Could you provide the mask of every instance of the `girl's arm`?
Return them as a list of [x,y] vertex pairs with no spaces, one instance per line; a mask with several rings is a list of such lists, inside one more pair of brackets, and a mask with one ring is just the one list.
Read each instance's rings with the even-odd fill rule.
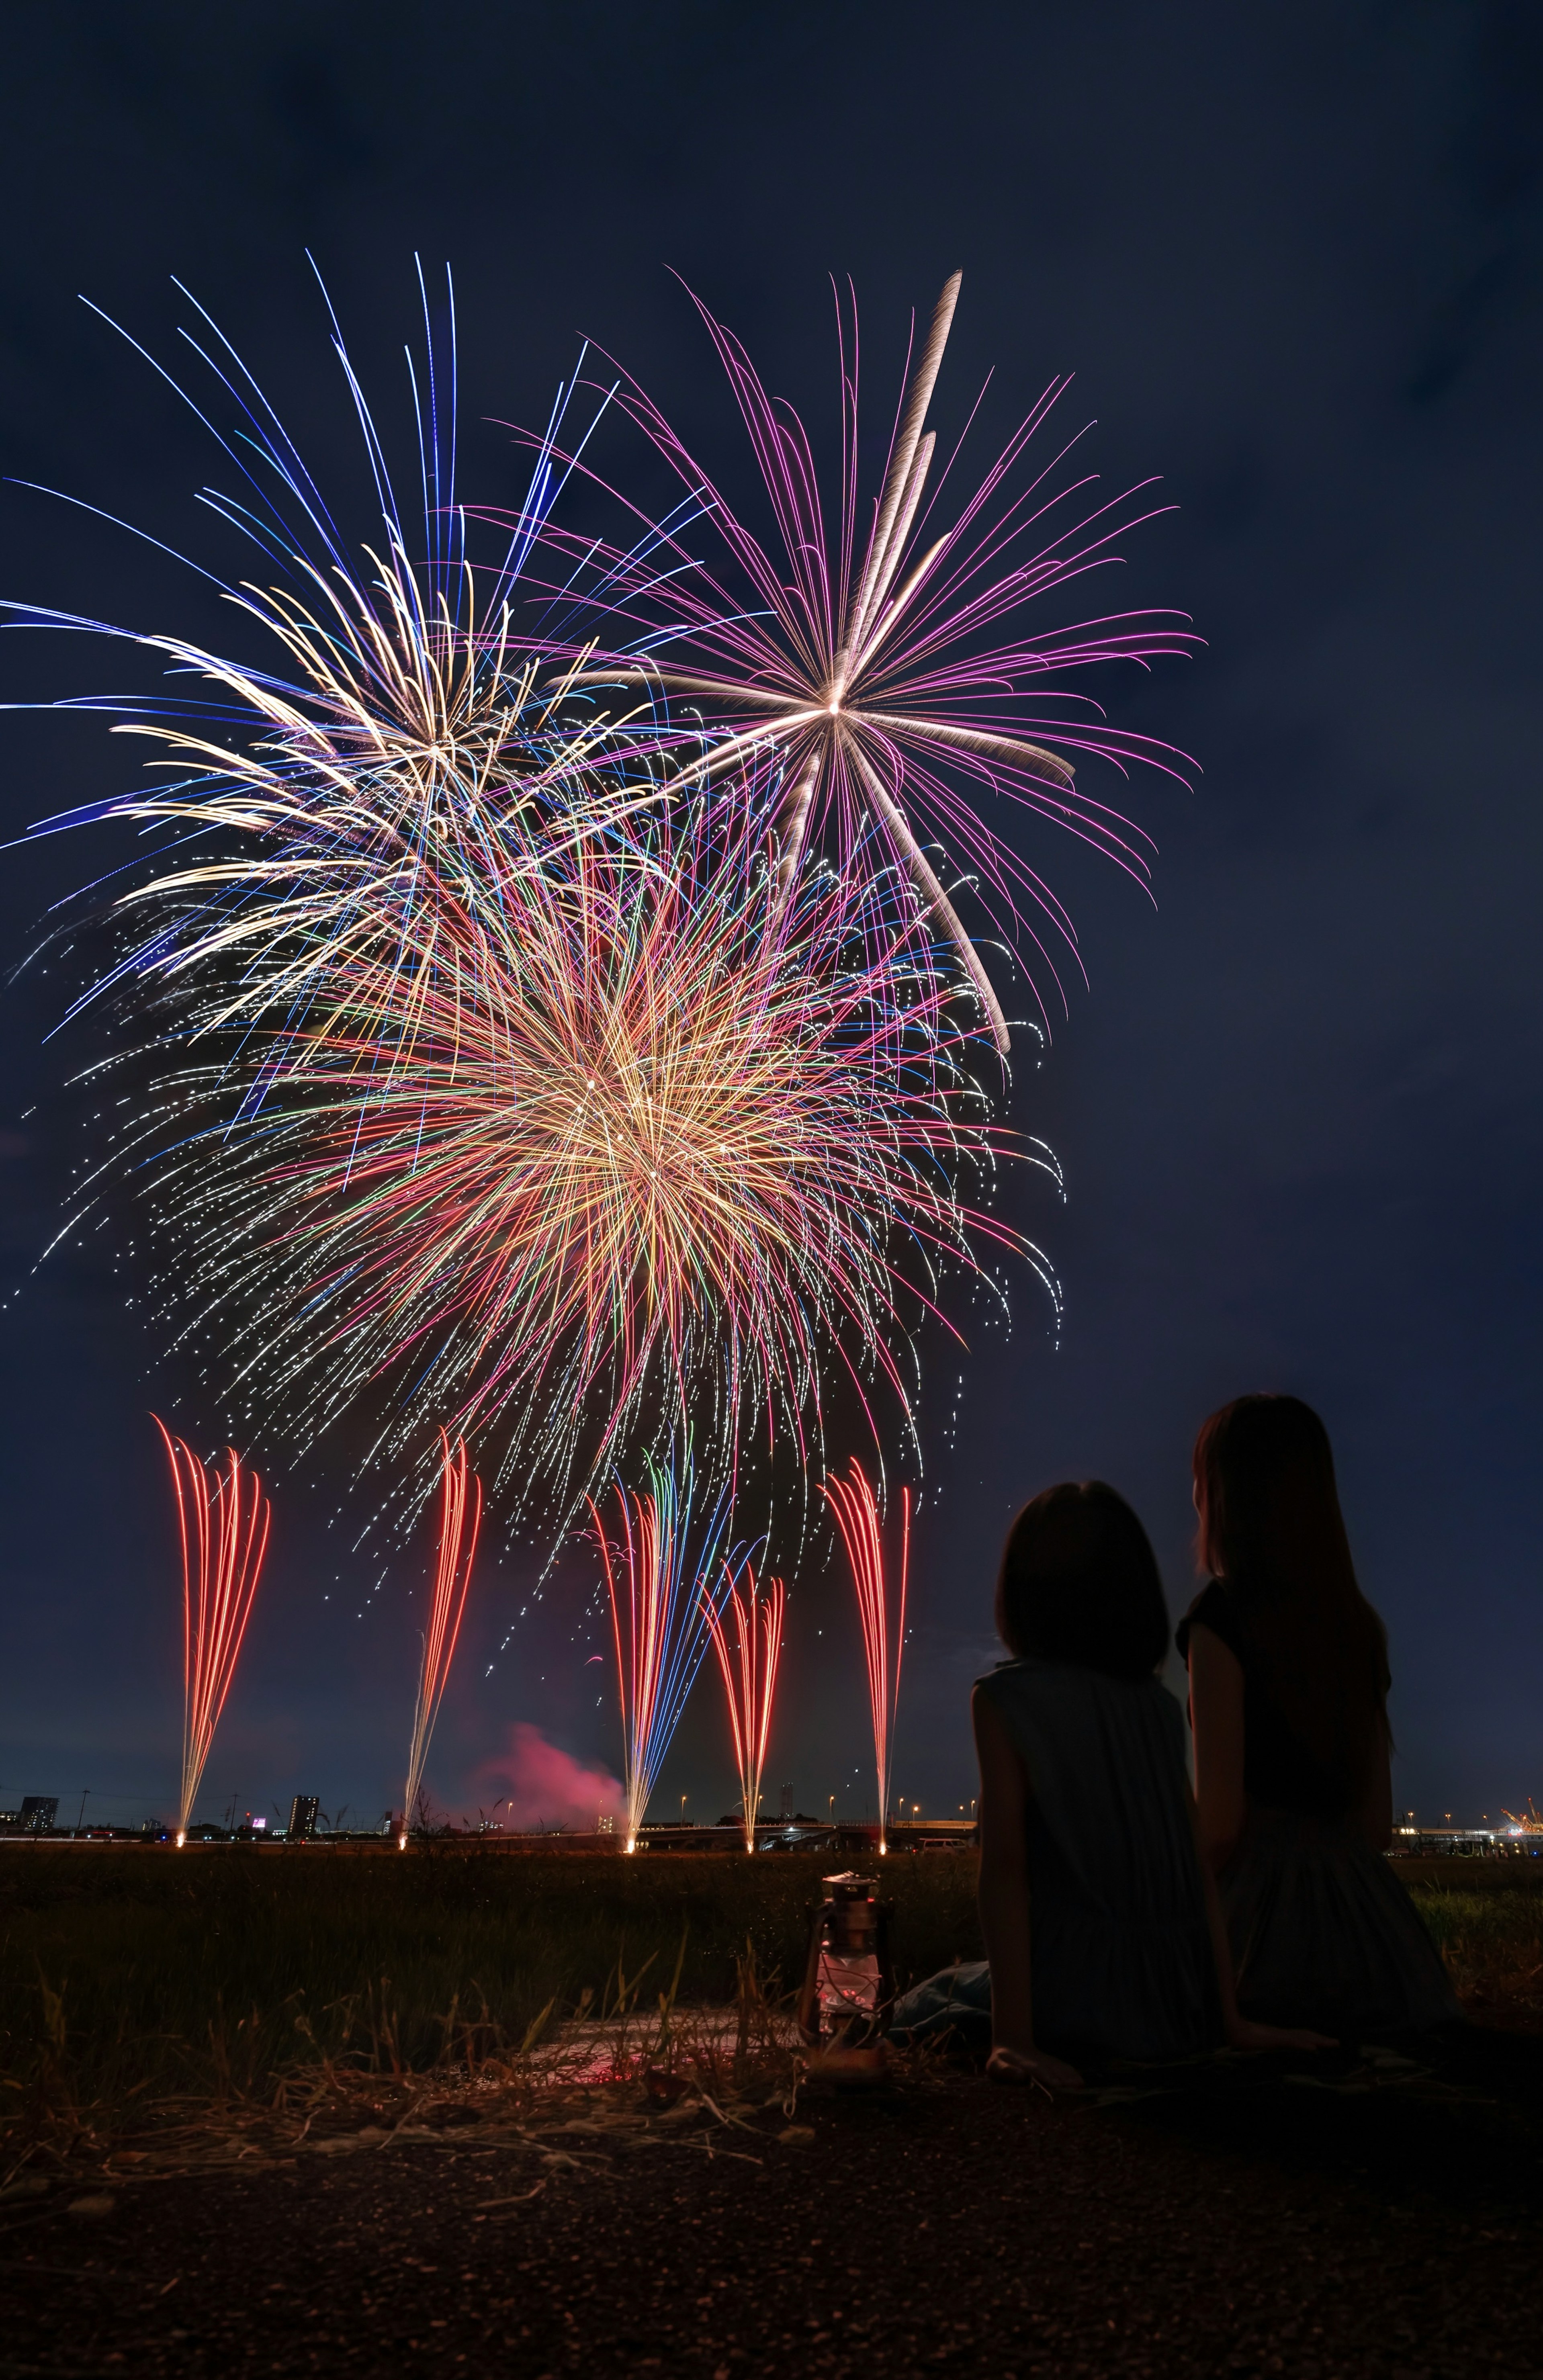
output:
[[1203,1865],[1213,1874],[1224,1868],[1241,1839],[1245,1819],[1245,1682],[1241,1664],[1221,1639],[1202,1623],[1193,1623],[1189,1631],[1188,1664],[1195,1763],[1195,1790]]
[[990,1971],[993,2048],[987,2070],[997,2081],[1038,2081],[1051,2088],[1081,2088],[1081,2078],[1073,2068],[1038,2049],[1033,2037],[1027,1820],[1029,1789],[1023,1764],[993,1704],[977,1688],[972,1698],[972,1717],[980,1773],[979,1823],[980,1849],[978,1907]]
[[1255,2022],[1241,2016],[1237,2008],[1233,1965],[1215,1872],[1206,1854],[1199,1815],[1186,1781],[1185,1791],[1204,1892],[1225,2037],[1230,2047],[1249,2050],[1284,2048],[1311,2049],[1337,2046],[1330,2038],[1310,2031],[1275,2027]]

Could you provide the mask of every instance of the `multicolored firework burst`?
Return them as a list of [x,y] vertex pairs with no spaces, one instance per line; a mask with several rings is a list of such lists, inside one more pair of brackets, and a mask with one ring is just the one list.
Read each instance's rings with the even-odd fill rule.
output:
[[183,1584],[185,1653],[185,1705],[181,1779],[176,1843],[183,1846],[218,1722],[229,1694],[267,1549],[272,1510],[254,1471],[244,1470],[235,1449],[227,1449],[224,1470],[213,1477],[205,1463],[152,1415],[168,1455],[176,1503]]
[[704,1597],[703,1609],[723,1678],[733,1738],[743,1813],[746,1851],[753,1854],[773,1699],[784,1633],[785,1589],[781,1578],[772,1578],[759,1591],[753,1570],[746,1564],[744,1592],[731,1581],[720,1605]]
[[881,1852],[884,1852],[893,1737],[903,1651],[908,1571],[910,1500],[908,1488],[901,1491],[900,1551],[896,1575],[887,1578],[881,1519],[873,1486],[855,1457],[846,1478],[825,1481],[822,1490],[835,1515],[846,1552],[859,1609],[870,1703],[877,1779]]
[[649,1487],[639,1493],[616,1487],[620,1536],[614,1547],[608,1538],[599,1507],[589,1503],[613,1624],[624,1743],[626,1852],[633,1852],[657,1776],[707,1648],[713,1585],[723,1567],[722,1550],[727,1518],[724,1500],[719,1498],[709,1516],[693,1562],[689,1555],[695,1481],[688,1459],[680,1468],[648,1465]]
[[469,1587],[482,1512],[481,1482],[468,1472],[466,1447],[459,1442],[453,1451],[447,1434],[441,1429],[441,1513],[435,1576],[423,1641],[398,1848],[405,1851],[419,1800],[428,1754],[451,1670]]
[[[425,1405],[449,1427],[491,1442],[503,1482],[567,1493],[642,1444],[710,1418],[727,1475],[751,1419],[808,1450],[834,1365],[869,1402],[878,1382],[908,1417],[907,1338],[950,1264],[979,1277],[986,1253],[1022,1254],[1050,1281],[1044,1259],[959,1184],[1013,1154],[1048,1165],[1046,1153],[993,1132],[935,951],[894,877],[807,871],[788,933],[765,931],[772,884],[753,810],[697,800],[527,868],[517,839],[506,877],[484,880],[477,929],[457,942],[457,964],[334,972],[330,999],[286,1031],[280,1072],[263,1038],[233,1032],[225,984],[182,1008],[218,1054],[165,1074],[158,1098],[126,1131],[125,1157],[147,1168],[169,1240],[181,1305],[200,1288],[199,1323],[225,1340],[235,1376],[314,1434],[348,1412],[383,1407],[392,1446],[419,1435]],[[448,903],[431,927],[439,945],[461,931]]]
[[[83,997],[81,1006],[120,982],[151,987],[222,976],[228,997],[199,1015],[200,1032],[224,1025],[267,1040],[252,1097],[283,1076],[291,1039],[314,1014],[329,1014],[345,979],[356,1018],[374,982],[384,996],[371,1072],[377,1077],[414,1046],[401,981],[449,980],[475,945],[479,909],[469,883],[504,829],[517,820],[520,864],[539,870],[544,853],[603,832],[638,800],[657,799],[651,781],[634,785],[611,747],[553,722],[564,687],[537,689],[548,651],[521,652],[511,624],[521,571],[564,479],[552,442],[572,391],[562,390],[526,496],[496,563],[474,574],[456,489],[454,308],[451,300],[448,407],[425,293],[424,397],[408,354],[418,428],[422,547],[413,557],[381,440],[334,320],[333,343],[360,423],[383,524],[380,541],[350,549],[273,407],[200,307],[213,351],[190,342],[239,408],[238,431],[215,437],[243,482],[237,496],[206,491],[204,499],[280,572],[279,584],[213,581],[239,615],[267,639],[277,671],[212,652],[176,635],[133,631],[13,601],[0,606],[17,624],[124,639],[164,659],[172,674],[213,690],[139,701],[92,697],[54,707],[111,711],[118,732],[153,740],[168,782],[42,820],[33,835],[116,817],[169,832],[144,880],[118,899],[127,924],[152,905],[155,923]],[[512,851],[500,844],[495,873],[506,877]]]
[[[840,329],[842,467],[830,517],[822,502],[813,443],[793,407],[770,396],[738,339],[695,300],[733,387],[775,521],[780,554],[762,545],[641,388],[624,374],[614,395],[686,485],[686,500],[657,524],[621,499],[637,532],[626,546],[589,540],[549,520],[541,537],[570,565],[545,626],[604,647],[571,683],[662,703],[657,741],[691,775],[739,770],[749,756],[776,752],[783,791],[777,827],[779,884],[785,898],[823,819],[833,814],[844,856],[867,837],[869,818],[956,953],[1004,1056],[1009,1027],[985,967],[920,840],[934,832],[986,881],[1003,923],[1018,919],[1024,901],[1075,951],[1067,913],[1038,874],[978,817],[971,795],[1002,793],[1146,879],[1148,837],[1076,783],[1075,755],[1180,771],[1189,764],[1164,745],[1107,725],[1096,702],[1065,690],[1064,676],[1100,663],[1187,652],[1197,641],[1178,613],[1133,611],[1033,631],[1020,618],[1116,556],[1112,541],[1136,523],[1146,485],[1113,502],[1090,500],[1088,478],[1057,479],[1073,442],[1036,468],[1034,442],[1069,382],[1055,379],[947,528],[934,518],[948,470],[927,497],[936,437],[924,427],[961,286],[958,273],[946,284],[899,408],[881,488],[869,509],[859,499],[857,312]],[[698,522],[717,532],[732,573],[723,580],[687,542]],[[689,734],[667,723],[671,701],[691,713]],[[693,747],[704,727],[711,742],[705,758]]]
[[976,1080],[972,1015],[881,832],[851,836],[847,865],[785,868],[784,771],[776,754],[729,777],[716,747],[700,783],[630,728],[564,723],[565,674],[513,634],[512,594],[562,480],[559,405],[505,553],[476,604],[429,340],[427,427],[419,408],[424,560],[410,557],[381,443],[339,337],[387,527],[362,575],[258,384],[225,347],[213,357],[265,470],[234,499],[215,505],[280,564],[282,587],[225,590],[285,651],[282,678],[159,635],[140,640],[217,689],[201,724],[186,700],[119,722],[161,742],[174,783],[71,815],[130,817],[176,836],[117,905],[126,944],[87,999],[115,986],[164,1004],[152,1098],[135,1100],[120,1148],[164,1221],[179,1322],[215,1336],[255,1417],[314,1435],[362,1409],[379,1427],[375,1454],[422,1446],[425,1419],[487,1443],[516,1501],[554,1487],[567,1499],[639,1448],[699,1427],[731,1477],[749,1420],[790,1431],[804,1460],[833,1364],[868,1397],[884,1381],[909,1415],[909,1333],[954,1261],[971,1273],[1008,1251],[1044,1260],[960,1189],[1012,1152],[1048,1166],[1047,1152],[994,1133]]

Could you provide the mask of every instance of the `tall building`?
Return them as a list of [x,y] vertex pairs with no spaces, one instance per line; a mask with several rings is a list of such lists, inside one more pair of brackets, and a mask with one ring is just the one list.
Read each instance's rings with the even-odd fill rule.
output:
[[55,1826],[58,1804],[58,1797],[30,1796],[23,1797],[19,1817],[19,1824],[23,1831],[44,1833],[52,1830]]
[[314,1838],[320,1804],[318,1796],[297,1795],[293,1799],[287,1831],[289,1840],[308,1840]]

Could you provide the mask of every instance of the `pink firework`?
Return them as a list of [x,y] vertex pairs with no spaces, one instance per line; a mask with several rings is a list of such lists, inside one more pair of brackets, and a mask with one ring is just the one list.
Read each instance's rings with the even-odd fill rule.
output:
[[418,1695],[415,1710],[399,1848],[406,1850],[433,1730],[447,1683],[466,1604],[480,1524],[482,1502],[480,1481],[468,1471],[465,1442],[457,1441],[454,1451],[443,1428],[439,1431],[442,1449],[441,1520],[436,1570],[428,1625],[425,1631]]
[[243,1467],[234,1449],[227,1449],[224,1471],[215,1473],[180,1439],[174,1439],[157,1416],[152,1415],[169,1458],[176,1503],[183,1576],[185,1646],[185,1706],[181,1789],[176,1842],[183,1845],[216,1728],[229,1693],[267,1548],[271,1513],[257,1474]]
[[[942,936],[953,941],[1002,1053],[1010,1047],[1006,1022],[981,960],[922,844],[933,836],[963,859],[1009,924],[1027,907],[1075,951],[1067,913],[1037,872],[979,820],[974,796],[1001,793],[1146,880],[1150,839],[1076,783],[1076,762],[1096,756],[1124,771],[1138,760],[1180,776],[1190,764],[1165,744],[1108,725],[1100,704],[1067,688],[1067,674],[1102,663],[1186,652],[1197,643],[1181,613],[1119,612],[1038,628],[1028,619],[1089,573],[1120,559],[1113,542],[1149,513],[1147,482],[1111,501],[1082,470],[1064,471],[1075,434],[1040,459],[1038,441],[1070,380],[1055,377],[946,528],[935,516],[956,455],[933,478],[936,437],[925,425],[963,278],[946,283],[898,410],[881,488],[866,504],[859,494],[856,311],[840,331],[842,464],[832,508],[822,504],[813,445],[798,414],[769,394],[738,339],[695,301],[732,385],[774,519],[780,553],[752,534],[646,394],[624,373],[615,399],[674,468],[688,494],[658,524],[618,497],[633,525],[629,540],[597,544],[548,523],[542,539],[565,557],[565,577],[541,633],[589,641],[595,654],[572,685],[623,692],[635,735],[674,747],[681,774],[714,776],[770,750],[782,770],[776,865],[784,901],[820,823],[833,814],[844,852],[863,843],[872,820]],[[727,549],[723,577],[694,552],[698,522]],[[692,714],[670,726],[668,703]]]
[[774,1578],[759,1593],[753,1571],[747,1564],[744,1595],[732,1582],[722,1604],[716,1606],[704,1596],[703,1608],[723,1677],[740,1784],[747,1852],[755,1852],[756,1826],[784,1627],[785,1595],[783,1580]]
[[898,1699],[907,1583],[910,1490],[901,1490],[901,1521],[897,1589],[893,1597],[886,1575],[883,1531],[874,1489],[858,1462],[853,1457],[848,1479],[827,1481],[821,1489],[834,1512],[845,1548],[859,1608],[870,1702],[877,1775],[881,1852],[888,1851],[885,1838],[893,1733]]

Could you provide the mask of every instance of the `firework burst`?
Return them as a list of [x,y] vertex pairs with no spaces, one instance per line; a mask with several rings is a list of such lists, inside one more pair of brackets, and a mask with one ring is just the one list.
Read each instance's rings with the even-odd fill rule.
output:
[[209,690],[130,703],[97,697],[55,706],[115,713],[115,731],[152,741],[163,783],[40,821],[34,835],[117,817],[162,836],[144,880],[118,898],[118,914],[129,928],[150,908],[151,929],[131,933],[115,966],[82,997],[82,1006],[118,982],[144,990],[221,978],[228,996],[200,1012],[200,1032],[228,1024],[266,1042],[253,1097],[282,1078],[293,1039],[316,1013],[328,1014],[345,978],[356,1019],[371,983],[383,987],[375,1074],[412,1052],[415,1026],[400,984],[452,977],[475,949],[479,911],[472,889],[495,843],[500,875],[512,866],[507,829],[516,825],[521,865],[539,871],[546,852],[605,832],[638,800],[657,799],[587,733],[554,726],[564,687],[536,688],[548,654],[521,651],[511,625],[522,568],[563,481],[553,442],[570,392],[562,390],[527,493],[495,564],[474,573],[455,488],[454,313],[448,358],[436,351],[425,294],[424,401],[412,366],[423,528],[414,558],[379,434],[334,322],[334,347],[359,420],[383,521],[379,538],[350,548],[261,387],[205,315],[211,352],[192,345],[240,409],[238,432],[217,441],[241,477],[236,496],[206,490],[204,499],[280,573],[277,584],[213,582],[267,646],[273,667],[246,663],[173,635],[129,631],[71,613],[9,601],[13,623],[124,639],[163,659],[174,676]]
[[710,1416],[727,1477],[750,1419],[808,1452],[832,1363],[870,1400],[876,1383],[909,1415],[905,1342],[951,1265],[979,1275],[987,1252],[1039,1257],[984,1205],[962,1202],[961,1176],[990,1177],[1001,1155],[1046,1156],[993,1131],[936,953],[895,877],[807,871],[788,932],[764,930],[774,889],[756,817],[742,803],[696,801],[650,817],[647,831],[579,843],[488,884],[456,965],[335,975],[329,1007],[291,1028],[279,1080],[263,1040],[222,1034],[218,1061],[167,1074],[159,1100],[129,1128],[125,1157],[144,1164],[174,1245],[179,1300],[199,1282],[202,1325],[225,1327],[233,1368],[311,1436],[358,1407],[384,1408],[387,1441],[400,1449],[420,1427],[424,1402],[451,1429],[489,1439],[517,1499],[543,1482],[565,1496],[645,1444]]
[[204,1462],[152,1415],[168,1454],[176,1502],[183,1583],[185,1656],[185,1699],[181,1783],[176,1842],[184,1844],[213,1736],[230,1690],[267,1548],[271,1511],[256,1473],[243,1468],[234,1449],[227,1450],[224,1470],[213,1476]]
[[[813,445],[797,413],[769,395],[739,341],[695,300],[731,383],[775,520],[780,555],[759,542],[645,393],[624,374],[615,399],[673,468],[688,492],[676,511],[656,525],[626,506],[640,531],[626,548],[582,540],[552,523],[541,533],[571,564],[553,621],[582,622],[609,650],[572,682],[688,708],[711,749],[675,765],[711,775],[772,748],[783,769],[777,872],[784,900],[824,816],[834,813],[844,851],[865,833],[869,816],[962,963],[1002,1054],[1009,1050],[1008,1026],[983,964],[917,834],[937,834],[986,880],[1007,923],[1029,907],[1075,950],[1068,916],[1043,880],[976,816],[972,795],[1001,792],[1146,879],[1148,838],[1075,783],[1075,760],[1086,756],[1178,771],[1188,765],[1166,746],[1109,727],[1096,703],[1065,691],[1064,675],[1100,663],[1188,651],[1196,642],[1180,614],[1129,612],[1032,632],[1020,616],[1116,556],[1112,540],[1136,524],[1145,486],[1112,503],[1090,499],[1088,478],[1058,479],[1068,447],[1037,468],[1033,443],[1069,382],[1056,378],[946,528],[933,518],[946,470],[928,495],[936,436],[924,427],[959,294],[958,273],[946,284],[900,404],[881,492],[868,512],[859,499],[857,315],[841,326],[842,459],[832,514],[822,504]],[[721,540],[731,575],[722,579],[687,543],[699,520]]]
[[683,1426],[710,1427],[730,1476],[747,1417],[789,1427],[805,1460],[832,1358],[866,1397],[882,1380],[908,1413],[909,1333],[954,1259],[969,1269],[1022,1243],[955,1191],[1017,1145],[992,1134],[972,1068],[971,1018],[881,833],[853,868],[786,868],[781,759],[683,787],[674,759],[622,724],[573,726],[548,646],[521,645],[511,625],[516,591],[563,478],[560,401],[499,565],[475,589],[442,419],[445,371],[430,337],[420,409],[421,557],[412,559],[379,437],[340,337],[335,340],[380,495],[385,534],[361,572],[276,416],[230,349],[205,356],[241,405],[246,440],[223,442],[248,484],[214,507],[279,565],[283,584],[224,590],[282,654],[283,671],[264,673],[164,635],[139,639],[213,694],[120,716],[119,726],[157,741],[170,783],[60,820],[118,815],[174,838],[116,905],[124,944],[81,1003],[113,989],[162,1006],[152,1097],[133,1096],[121,1148],[169,1234],[178,1327],[216,1333],[253,1416],[315,1434],[364,1409],[380,1455],[422,1445],[424,1420],[494,1443],[500,1485],[558,1484],[566,1500],[623,1459],[637,1430],[656,1449]]

